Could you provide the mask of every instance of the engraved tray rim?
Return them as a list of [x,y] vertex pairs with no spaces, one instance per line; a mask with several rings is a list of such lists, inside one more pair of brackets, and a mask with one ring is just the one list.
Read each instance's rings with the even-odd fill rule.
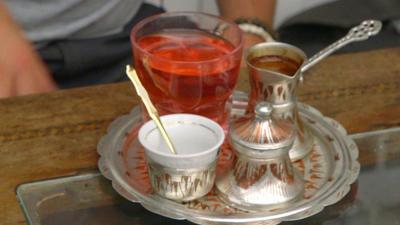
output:
[[[268,222],[268,224],[276,224],[283,221],[296,220],[308,217],[322,211],[324,207],[331,205],[337,202],[349,192],[351,184],[355,182],[359,173],[360,165],[357,160],[358,156],[358,149],[356,144],[347,134],[346,130],[336,121],[330,118],[324,116],[316,109],[308,105],[302,103],[298,103],[299,110],[301,114],[307,113],[317,118],[322,121],[330,128],[330,132],[341,145],[342,154],[349,154],[345,164],[344,174],[336,180],[332,187],[337,187],[320,194],[311,204],[307,202],[294,210],[278,214],[264,212],[246,213],[230,215],[221,215],[216,213],[201,211],[194,209],[184,208],[182,212],[182,204],[165,199],[157,195],[145,196],[130,186],[122,177],[117,168],[112,166],[110,156],[112,149],[120,149],[124,143],[126,131],[130,131],[135,120],[131,118],[140,116],[140,107],[134,107],[130,113],[119,117],[110,124],[105,135],[100,140],[98,144],[98,152],[100,156],[98,164],[101,173],[108,179],[112,181],[112,185],[115,190],[130,201],[142,204],[143,207],[155,213],[168,217],[181,220],[186,219],[198,223],[212,222],[221,223],[235,223]],[[233,99],[233,110],[243,110],[245,105],[243,103],[247,98],[247,94],[240,92],[235,92]],[[166,211],[165,201],[169,206]]]

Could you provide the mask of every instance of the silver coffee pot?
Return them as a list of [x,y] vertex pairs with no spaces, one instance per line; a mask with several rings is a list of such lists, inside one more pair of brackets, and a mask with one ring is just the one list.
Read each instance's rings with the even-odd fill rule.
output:
[[[292,160],[293,161],[303,158],[311,151],[313,142],[313,136],[304,124],[299,115],[297,107],[296,91],[301,75],[301,68],[307,61],[305,53],[301,50],[291,45],[277,42],[269,42],[255,45],[249,49],[246,58],[249,71],[251,89],[247,112],[252,113],[256,104],[261,101],[266,101],[271,103],[274,108],[274,114],[284,119],[287,119],[295,125],[296,131],[296,135],[294,143],[289,153]],[[254,63],[258,60],[260,62]]]
[[273,116],[273,105],[267,102],[261,102],[256,105],[254,114],[249,113],[232,121],[229,132],[229,138],[230,144],[236,155],[236,157],[233,168],[217,178],[216,183],[218,195],[223,201],[232,206],[241,209],[249,211],[255,211],[289,203],[301,196],[304,190],[304,183],[301,177],[293,166],[289,156],[289,151],[293,145],[296,135],[292,122],[284,118]]

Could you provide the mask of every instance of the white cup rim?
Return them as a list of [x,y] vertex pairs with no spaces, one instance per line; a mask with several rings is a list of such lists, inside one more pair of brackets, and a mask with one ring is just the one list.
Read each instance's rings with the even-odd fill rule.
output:
[[215,145],[205,150],[198,153],[186,154],[179,154],[179,152],[175,155],[171,153],[166,153],[158,151],[152,148],[145,139],[145,137],[152,129],[156,128],[156,124],[151,120],[146,122],[139,130],[138,138],[139,136],[139,141],[146,151],[150,151],[154,154],[165,157],[169,157],[179,159],[183,159],[199,157],[205,155],[209,154],[219,149],[223,143],[225,139],[225,134],[223,128],[219,124],[212,120],[203,116],[192,114],[178,113],[180,114],[171,114],[159,117],[162,122],[184,120],[195,121],[213,130],[217,135],[218,140]]

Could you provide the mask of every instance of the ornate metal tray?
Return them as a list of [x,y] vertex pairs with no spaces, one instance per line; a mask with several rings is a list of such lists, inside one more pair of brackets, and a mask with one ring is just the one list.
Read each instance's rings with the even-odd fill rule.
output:
[[[326,206],[336,203],[348,193],[350,186],[358,177],[360,166],[357,160],[358,156],[358,149],[353,140],[348,137],[344,128],[333,119],[325,117],[317,110],[305,104],[299,103],[300,115],[304,121],[306,128],[310,130],[315,137],[312,152],[305,158],[294,163],[305,179],[305,191],[302,198],[285,208],[276,208],[258,212],[248,212],[229,207],[219,200],[214,191],[204,197],[190,202],[180,203],[163,198],[153,193],[147,173],[146,162],[144,152],[136,137],[142,122],[140,107],[135,107],[129,115],[122,116],[111,123],[106,134],[98,144],[98,152],[101,156],[98,163],[99,169],[104,176],[112,181],[113,188],[120,194],[132,202],[140,203],[147,209],[155,213],[168,217],[181,220],[185,219],[200,224],[277,224],[283,221],[297,220],[311,216],[321,211]],[[223,144],[218,161],[217,177],[219,171],[229,169],[235,156],[227,144]],[[241,93],[234,93],[232,104],[232,116],[243,114],[247,104],[247,96]]]

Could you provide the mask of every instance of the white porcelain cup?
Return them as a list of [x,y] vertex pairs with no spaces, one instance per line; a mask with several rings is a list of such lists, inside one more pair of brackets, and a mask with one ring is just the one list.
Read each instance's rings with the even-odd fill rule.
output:
[[171,153],[156,125],[153,121],[149,121],[142,126],[139,131],[139,140],[145,149],[149,175],[154,191],[160,195],[167,198],[178,201],[189,201],[203,196],[209,192],[213,186],[215,179],[215,171],[218,152],[225,138],[224,132],[221,126],[215,122],[205,117],[191,114],[172,114],[170,115],[162,116],[161,120],[175,147],[177,154]]

